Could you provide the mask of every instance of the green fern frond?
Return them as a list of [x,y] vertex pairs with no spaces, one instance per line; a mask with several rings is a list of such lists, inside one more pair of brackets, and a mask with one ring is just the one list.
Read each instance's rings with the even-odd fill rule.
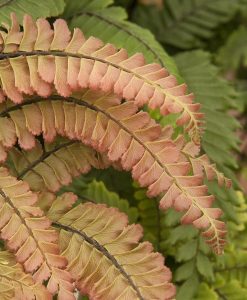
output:
[[217,56],[217,61],[222,68],[223,70],[230,71],[235,71],[241,66],[247,67],[247,28],[242,25],[237,30],[233,31],[231,35],[227,38],[226,44],[221,47]]
[[247,252],[246,250],[238,249],[231,249],[233,250],[226,253],[225,254],[225,255],[218,259],[218,263],[215,269],[218,274],[227,282],[229,282],[233,280],[238,280],[241,284],[241,286],[247,289],[247,276],[246,272],[247,266]]
[[227,22],[231,19],[239,8],[238,1],[226,0],[199,0],[195,1],[191,0],[166,0],[164,4],[164,8],[160,10],[154,7],[138,6],[133,15],[133,20],[138,24],[151,30],[155,35],[159,42],[183,49],[190,49],[198,47],[202,47],[205,45],[205,41],[213,37],[218,26]]
[[[137,208],[131,207],[126,199],[121,199],[118,194],[107,189],[105,185],[102,181],[93,180],[88,183],[85,182],[83,177],[75,178],[72,184],[65,190],[71,191],[77,195],[82,201],[88,201],[97,203],[101,204],[105,204],[110,207],[114,207],[127,214],[129,219],[129,222],[132,223],[136,222],[138,217],[138,213]],[[104,172],[108,173],[108,170],[104,170]]]
[[137,206],[139,214],[139,223],[143,226],[144,230],[144,239],[150,241],[154,246],[156,250],[165,253],[164,250],[163,244],[167,237],[166,215],[167,214],[159,210],[159,204],[157,200],[151,201],[146,196],[146,192],[144,189],[138,188],[135,192],[134,196],[137,201]]
[[22,22],[23,16],[26,14],[32,15],[34,19],[41,17],[48,17],[60,15],[63,11],[65,6],[64,0],[47,0],[43,1],[29,0],[30,1],[22,0],[4,0],[0,2],[0,23],[4,22],[10,24],[10,13],[15,12],[20,22]]

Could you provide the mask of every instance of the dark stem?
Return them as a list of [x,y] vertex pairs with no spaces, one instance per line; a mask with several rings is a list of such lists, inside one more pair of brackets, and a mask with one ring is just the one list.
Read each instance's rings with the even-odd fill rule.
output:
[[57,146],[53,149],[49,151],[43,153],[42,156],[38,157],[40,158],[34,161],[27,167],[18,175],[17,179],[21,179],[31,170],[36,166],[43,161],[52,154],[59,150],[63,148],[71,145],[77,142],[73,141],[70,141],[63,144],[61,144]]
[[221,298],[224,300],[228,300],[226,296],[224,294],[223,295],[219,289],[215,289],[216,292],[220,297]]

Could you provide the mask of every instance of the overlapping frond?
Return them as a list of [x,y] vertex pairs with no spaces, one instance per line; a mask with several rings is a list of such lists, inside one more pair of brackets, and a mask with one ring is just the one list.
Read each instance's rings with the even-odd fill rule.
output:
[[37,200],[37,195],[31,192],[27,183],[20,181],[9,175],[7,169],[0,167],[0,237],[5,240],[8,248],[15,253],[16,258],[19,263],[23,264],[25,271],[32,274],[33,279],[41,284],[44,280],[48,280],[47,289],[53,294],[58,293],[59,299],[74,299],[72,280],[70,274],[64,269],[67,264],[66,258],[60,255],[57,240],[58,236],[56,231],[50,227],[51,223],[40,208],[34,205]]
[[[23,139],[23,135],[19,135],[19,143],[21,147],[32,146],[35,140],[32,134],[38,134],[43,133],[44,139],[49,142],[59,133],[70,138],[79,140],[100,152],[106,154],[111,164],[120,164],[124,170],[132,172],[132,176],[144,187],[148,187],[148,195],[152,197],[164,193],[160,206],[164,209],[170,207],[187,212],[182,221],[186,223],[193,223],[196,227],[207,229],[205,235],[215,251],[219,254],[224,243],[223,237],[225,234],[224,223],[216,220],[221,214],[221,210],[210,207],[215,197],[207,195],[207,188],[203,183],[203,174],[197,174],[190,176],[190,164],[181,153],[181,149],[185,146],[185,142],[181,136],[176,141],[172,141],[172,132],[169,128],[162,130],[161,126],[149,117],[148,113],[142,111],[138,112],[138,107],[132,102],[123,102],[117,97],[100,92],[93,92],[87,89],[81,95],[82,101],[72,97],[63,99],[59,96],[53,96],[48,101],[41,98],[27,100],[21,104],[8,108],[8,102],[4,102],[2,106],[7,106],[2,111],[3,119],[13,122],[15,136],[19,132],[26,133],[27,139]],[[10,126],[1,132],[7,137],[1,140],[8,140]],[[18,126],[22,127],[18,132]],[[9,117],[4,117],[8,113]]]
[[19,179],[25,180],[29,185],[32,190],[37,192],[47,190],[54,192],[58,191],[62,186],[70,184],[73,178],[79,176],[79,175],[88,173],[92,167],[99,169],[106,168],[109,164],[106,157],[98,153],[94,150],[76,141],[70,141],[66,139],[55,141],[51,144],[45,143],[43,148],[38,140],[36,140],[36,147],[28,151],[20,150],[15,147],[9,151],[9,156],[15,168],[15,176]]
[[[171,274],[168,268],[164,266],[164,258],[158,253],[153,253],[151,244],[147,242],[139,243],[142,233],[142,228],[138,225],[128,225],[127,217],[114,208],[108,208],[102,204],[85,203],[75,207],[68,212],[64,214],[59,218],[56,217],[53,224],[60,229],[60,235],[59,244],[62,250],[62,254],[68,259],[69,263],[67,269],[75,279],[77,288],[83,293],[88,295],[93,299],[172,299],[175,292],[175,288],[170,282],[171,278]],[[57,206],[54,205],[49,212],[51,220],[58,209],[66,210],[64,202],[59,202]]]
[[35,283],[31,275],[24,273],[22,268],[20,264],[17,264],[15,260],[13,255],[6,251],[0,251],[0,289],[1,299],[4,300],[22,299],[31,300],[35,299],[38,300],[51,300],[52,296],[45,287],[39,283]]
[[178,85],[176,79],[173,75],[169,75],[167,71],[158,64],[151,64],[145,65],[145,60],[143,55],[139,53],[129,57],[125,49],[118,50],[111,44],[104,45],[101,40],[91,37],[87,40],[79,29],[75,29],[72,37],[65,21],[61,20],[55,20],[54,31],[46,19],[39,19],[35,24],[30,16],[25,16],[23,23],[24,31],[20,33],[18,24],[14,15],[12,15],[12,25],[8,32],[1,31],[0,77],[1,81],[1,99],[3,102],[6,94],[14,103],[22,103],[24,94],[30,95],[37,94],[46,98],[51,94],[54,88],[58,94],[66,97],[87,87],[91,89],[114,93],[128,100],[134,100],[138,106],[142,106],[146,103],[152,108],[160,108],[162,114],[179,113],[180,117],[176,120],[178,125],[182,125],[191,135],[194,141],[199,144],[202,113],[198,112],[200,105],[193,102],[193,94],[186,94],[186,84]]

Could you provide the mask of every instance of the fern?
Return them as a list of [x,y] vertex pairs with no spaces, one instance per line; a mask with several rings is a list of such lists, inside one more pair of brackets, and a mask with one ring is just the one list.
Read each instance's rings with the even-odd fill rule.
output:
[[125,199],[120,198],[117,193],[112,192],[108,190],[103,182],[94,180],[89,183],[85,184],[82,178],[77,178],[79,179],[74,180],[72,186],[67,189],[77,194],[83,202],[88,201],[98,203],[105,204],[109,207],[116,207],[122,212],[127,213],[130,223],[136,222],[138,217],[138,210],[134,207],[130,207],[129,202]]
[[223,45],[220,49],[217,57],[217,61],[223,69],[224,70],[228,70],[228,72],[237,70],[242,66],[246,67],[247,65],[247,58],[246,51],[247,53],[246,45],[246,41],[247,31],[246,27],[242,26],[239,27],[239,28],[230,35],[225,45]]
[[[92,35],[100,38],[105,42],[113,43],[115,45],[120,48],[125,47],[130,55],[134,54],[141,51],[144,55],[148,63],[156,62],[169,70],[169,72],[179,78],[177,67],[172,59],[162,48],[150,32],[126,20],[127,16],[125,10],[119,7],[109,6],[114,1],[100,1],[95,0],[91,1],[82,1],[78,2],[66,1],[67,2],[63,16],[70,19],[69,24],[71,28],[76,27],[80,28],[84,33],[88,37]],[[104,28],[103,32],[99,29]]]
[[103,168],[108,166],[107,159],[102,156],[91,149],[75,141],[70,141],[66,140],[60,141],[56,141],[51,144],[45,144],[44,149],[38,141],[36,141],[36,147],[30,151],[19,150],[15,147],[8,152],[15,169],[14,173],[19,179],[23,179],[28,182],[33,191],[39,191],[46,190],[53,192],[57,192],[63,185],[67,185],[71,183],[73,177],[79,176],[80,174],[88,173],[92,167],[99,168]]
[[[52,82],[58,94],[68,97],[62,101],[62,97],[56,95],[51,97],[56,103],[45,101],[41,98],[32,98],[14,107],[6,108],[6,102],[2,103],[4,107],[2,122],[7,130],[3,133],[2,144],[6,147],[13,145],[18,137],[20,146],[27,150],[35,146],[35,141],[33,135],[43,133],[45,141],[51,142],[55,137],[59,133],[73,139],[78,139],[101,152],[106,152],[110,161],[114,162],[121,159],[121,165],[126,170],[132,170],[132,177],[139,181],[142,186],[148,186],[148,196],[154,196],[166,191],[161,201],[161,207],[165,209],[172,206],[179,210],[188,210],[182,220],[185,223],[193,223],[196,227],[205,229],[204,234],[215,251],[219,253],[224,243],[223,239],[225,232],[223,223],[216,220],[221,214],[221,210],[209,207],[214,199],[206,194],[208,189],[203,184],[201,174],[186,176],[189,172],[189,165],[181,160],[179,150],[183,146],[187,153],[194,152],[193,147],[184,145],[183,138],[173,142],[171,138],[171,133],[169,129],[164,131],[144,112],[136,113],[138,109],[133,102],[122,103],[118,97],[106,93],[109,89],[103,88],[105,94],[86,91],[82,92],[81,96],[85,101],[70,96],[74,88],[77,92],[82,88],[89,86],[94,89],[100,89],[100,82],[114,84],[114,92],[132,100],[131,94],[135,95],[135,103],[143,99],[147,99],[142,92],[142,87],[145,93],[153,81],[136,74],[157,71],[157,64],[143,66],[142,56],[138,55],[127,59],[122,49],[118,52],[110,45],[103,46],[101,41],[90,38],[86,41],[77,29],[69,43],[70,33],[65,22],[61,20],[54,23],[54,37],[49,25],[45,20],[37,20],[38,31],[35,31],[36,26],[30,18],[26,17],[24,21],[24,36],[19,32],[19,40],[15,46],[14,52],[8,53],[8,41],[15,30],[18,34],[19,29],[13,14],[13,25],[8,34],[4,33],[4,46],[1,63],[3,69],[0,75],[2,82],[3,92],[14,102],[20,103],[23,96],[21,92],[44,94],[37,90],[30,79],[39,77],[46,87],[45,91],[49,91],[46,96],[50,95]],[[178,120],[179,124],[190,123],[187,127],[197,136],[196,132],[199,121],[194,117],[201,117],[201,113],[196,113],[199,107],[197,104],[187,104],[188,96],[173,96],[178,99],[178,103],[170,103],[168,94],[162,107],[168,111],[180,111],[177,105],[182,105],[184,111]],[[77,58],[75,53],[69,58],[74,62],[74,67],[62,76],[58,75],[63,70],[67,69],[68,51],[75,48],[88,54],[80,54]],[[151,93],[155,94],[150,98],[157,100],[161,86],[157,85]],[[128,67],[137,67],[138,72],[129,78]],[[51,36],[44,45],[40,44],[42,34]],[[108,60],[96,57],[108,57],[110,52],[115,64],[109,65]],[[125,61],[125,66],[122,71],[118,70],[115,59],[120,59],[121,65],[120,70]],[[17,79],[12,82],[6,79],[11,75],[17,78],[26,78],[25,82]],[[28,39],[31,27],[39,36],[34,35],[32,40]],[[39,44],[41,48],[35,52],[26,52]],[[94,62],[102,70],[105,75],[98,73],[97,67],[93,67]],[[183,87],[171,88],[178,95]],[[61,40],[59,32],[62,28],[66,33]],[[97,49],[92,59],[89,54],[93,49]],[[89,73],[85,73],[85,65],[91,68]],[[131,83],[138,78],[141,85]],[[50,68],[48,75],[43,64]],[[10,114],[11,120],[5,118],[6,114]],[[158,67],[158,74],[164,70]],[[191,108],[191,115],[186,111]],[[31,71],[34,66],[39,69]],[[116,74],[117,82],[112,74]],[[30,63],[30,58],[36,64]],[[85,45],[80,48],[79,43]],[[79,79],[76,83],[73,79]],[[51,52],[47,51],[51,47]]]
[[[114,208],[106,208],[104,205],[87,203],[77,206],[64,215],[60,218],[55,218],[54,225],[61,229],[60,234],[60,246],[62,250],[62,254],[66,256],[69,262],[68,269],[76,281],[76,285],[81,292],[98,299],[122,299],[125,297],[133,299],[145,299],[160,298],[160,293],[167,296],[161,299],[169,299],[173,297],[175,289],[169,282],[171,275],[167,268],[163,267],[163,260],[159,253],[152,253],[152,245],[146,242],[138,244],[139,239],[141,238],[142,232],[138,225],[133,225],[127,226],[127,221],[126,216],[116,211]],[[56,212],[52,207],[48,214],[52,220]],[[85,253],[91,253],[89,257],[85,256]]]
[[[53,82],[57,93],[65,97],[69,96],[76,90],[89,87],[107,92],[113,91],[128,100],[134,100],[137,105],[141,106],[148,102],[151,108],[161,107],[162,114],[181,113],[181,117],[176,121],[180,125],[187,124],[186,128],[191,134],[194,140],[198,142],[200,131],[200,119],[203,115],[198,112],[199,105],[192,103],[193,95],[185,95],[186,85],[178,85],[174,75],[169,75],[165,69],[156,64],[146,65],[143,55],[137,54],[129,58],[125,49],[118,51],[111,45],[104,45],[101,41],[94,38],[85,39],[83,35],[79,30],[75,30],[72,38],[65,22],[58,19],[54,24],[54,34],[48,22],[44,20],[39,20],[36,25],[28,16],[24,20],[24,36],[21,32],[17,41],[13,44],[10,37],[19,30],[14,15],[12,27],[8,34],[2,31],[2,42],[4,46],[1,56],[0,75],[4,92],[14,103],[20,103],[23,99],[22,92],[31,96],[35,92],[41,96],[46,97],[50,95]],[[65,33],[62,40],[59,32],[63,29]],[[13,78],[12,82],[7,80],[9,75]],[[25,57],[22,57],[22,52],[25,52]],[[49,57],[49,54],[54,54],[54,57]],[[49,74],[45,71],[49,68]],[[25,81],[19,80],[25,77]],[[60,77],[61,71],[64,76]],[[69,59],[71,64],[67,65]]]
[[63,270],[67,263],[65,258],[59,255],[58,245],[56,244],[57,238],[56,231],[50,228],[50,222],[40,208],[33,206],[37,200],[37,195],[29,191],[28,185],[24,182],[18,181],[9,175],[6,169],[0,168],[0,184],[1,206],[0,215],[1,219],[0,228],[0,234],[2,239],[6,240],[8,248],[15,253],[17,261],[23,264],[26,272],[32,273],[34,280],[41,283],[45,280],[49,280],[47,287],[49,291],[54,294],[56,291],[61,299],[73,299],[72,293],[73,289],[71,282],[72,281],[69,273]]
[[[66,299],[71,300],[80,295],[87,295],[92,299],[174,299],[175,288],[171,281],[171,272],[164,264],[163,255],[154,252],[151,244],[147,241],[141,242],[143,231],[140,225],[128,225],[127,213],[135,221],[138,216],[144,227],[144,240],[153,235],[157,249],[174,261],[175,281],[181,284],[178,291],[178,298],[194,296],[202,276],[208,283],[202,292],[214,288],[213,292],[228,293],[226,286],[215,287],[209,284],[214,278],[208,247],[198,233],[202,233],[206,242],[217,254],[221,254],[224,248],[226,231],[224,222],[220,221],[221,209],[212,206],[215,199],[209,192],[204,180],[212,181],[216,179],[218,186],[230,187],[231,183],[209,160],[205,154],[200,155],[200,138],[204,128],[203,113],[199,112],[200,104],[193,102],[194,94],[188,94],[186,84],[179,84],[175,76],[168,73],[166,65],[172,62],[150,35],[142,39],[143,30],[127,22],[121,8],[109,7],[111,1],[86,1],[82,2],[68,2],[64,15],[71,16],[71,24],[89,19],[95,24],[96,19],[108,26],[113,38],[119,29],[123,36],[133,37],[134,42],[133,53],[139,47],[144,47],[148,61],[155,60],[161,63],[145,63],[144,55],[139,53],[128,56],[126,49],[117,49],[111,44],[105,44],[96,37],[87,37],[76,27],[72,35],[64,19],[57,19],[52,27],[46,19],[34,20],[26,14],[20,27],[15,14],[11,13],[11,25],[0,26],[0,163],[0,237],[5,243],[3,247],[12,251],[18,264],[10,265],[9,274],[16,268],[20,277],[14,282],[12,277],[0,282],[6,298],[16,297],[14,289],[22,288],[23,298]],[[80,192],[86,199],[79,199],[72,193],[61,193],[60,188],[71,183],[73,178],[89,172],[92,168],[105,169],[110,167],[129,172],[142,188],[146,188],[148,197],[157,197],[154,201],[141,199],[138,214],[133,201],[128,202],[108,191],[102,183],[93,182]],[[157,108],[166,122],[170,117],[176,120],[175,132],[170,125],[163,127],[152,118],[158,111],[146,112]],[[152,211],[158,226],[157,233],[152,226]],[[233,278],[230,286],[241,286],[240,280]],[[219,108],[225,111],[231,106],[222,102]],[[8,271],[2,267],[0,259],[0,277]],[[63,10],[61,2],[56,2],[60,14]],[[190,224],[197,227],[177,225],[180,218],[183,224]],[[121,12],[120,18],[113,16],[114,12]],[[192,284],[194,288],[193,293],[186,288]],[[124,213],[113,207],[108,208],[105,204],[120,208]],[[227,154],[233,145],[226,145]],[[180,213],[170,212],[171,206]],[[217,85],[226,89],[224,82]],[[165,214],[158,209],[168,210]],[[53,15],[53,7],[48,15]],[[148,206],[151,211],[144,212]],[[154,43],[153,49],[148,43]]]
[[142,6],[136,8],[133,18],[136,23],[150,29],[161,43],[167,44],[182,49],[191,49],[205,46],[205,40],[209,39],[213,37],[217,28],[221,25],[229,21],[239,9],[239,5],[238,1],[224,0],[219,0],[215,1],[209,0],[199,0],[195,1],[191,0],[167,0],[162,11],[158,11],[157,8],[153,8]]
[[23,272],[21,265],[16,263],[13,255],[6,251],[0,251],[0,281],[1,299],[5,300],[12,299],[25,299],[29,300],[34,299],[40,300],[45,299],[52,299],[51,295],[45,288],[45,287],[38,283],[34,282],[31,276]]
[[[148,192],[151,197],[159,194],[163,191],[168,190],[161,201],[161,207],[166,208],[174,205],[176,209],[180,210],[189,209],[183,222],[193,222],[195,226],[211,227],[207,233],[208,237],[216,235],[211,244],[217,253],[220,249],[221,237],[224,233],[220,227],[224,225],[213,220],[221,212],[216,209],[207,208],[209,204],[213,201],[213,198],[205,195],[207,190],[205,186],[195,187],[201,183],[201,176],[185,176],[188,171],[188,165],[180,162],[177,167],[174,164],[179,157],[179,153],[175,143],[169,140],[169,135],[158,141],[152,141],[162,135],[160,127],[151,121],[146,113],[143,112],[133,115],[137,109],[132,103],[117,104],[112,107],[112,100],[116,101],[114,97],[102,98],[90,100],[96,102],[95,106],[94,104],[81,103],[87,106],[81,110],[79,104],[75,99],[75,103],[71,105],[72,98],[69,99],[68,106],[57,98],[60,104],[56,106],[47,101],[42,103],[42,110],[34,109],[22,110],[23,118],[28,121],[30,110],[34,118],[33,112],[37,112],[35,127],[39,129],[36,134],[40,134],[40,128],[44,127],[44,137],[47,141],[51,141],[55,137],[56,131],[56,123],[51,124],[50,119],[47,119],[47,112],[50,111],[50,115],[61,113],[64,109],[64,121],[66,118],[66,114],[70,111],[75,117],[77,112],[82,113],[84,121],[79,127],[74,125],[77,123],[74,117],[70,118],[75,124],[66,126],[65,124],[58,126],[63,133],[70,137],[79,139],[95,148],[99,151],[108,152],[108,158],[113,162],[121,159],[121,163],[124,169],[128,170],[132,170],[132,176],[140,182],[142,186],[149,186]],[[34,139],[28,129],[25,130],[29,135],[27,145],[34,145]],[[92,120],[98,121],[97,113],[101,117],[102,121],[108,121],[103,128],[99,121],[94,124]],[[70,176],[64,179],[60,177],[60,182],[64,184],[70,182]],[[10,114],[15,125],[17,120],[12,117],[15,112],[12,106]],[[50,181],[50,184],[55,184],[54,191],[59,188],[59,183]],[[200,194],[193,197],[193,193],[195,189],[199,190]],[[91,95],[86,91],[85,96],[91,99],[95,94]],[[108,113],[102,110],[102,105],[108,107]],[[143,168],[143,159],[148,160],[148,164]],[[42,111],[46,113],[46,121],[42,119]],[[19,144],[25,147],[26,144],[19,139]],[[180,198],[184,199],[184,206],[180,204]],[[20,105],[18,105],[18,114],[20,114]],[[200,209],[204,216],[199,220],[201,214]],[[22,132],[25,132],[23,126],[22,124]],[[137,147],[139,154],[135,153]],[[54,157],[50,163],[54,163]],[[150,170],[146,166],[152,166]],[[31,132],[35,133],[32,127]],[[111,136],[108,135],[111,129]],[[177,157],[174,155],[177,150]],[[72,132],[74,127],[76,132]],[[8,129],[4,134],[8,134]],[[199,198],[204,194],[204,198]],[[166,157],[162,158],[165,153]],[[21,122],[25,124],[29,122]],[[110,102],[107,106],[107,101]],[[97,128],[97,131],[92,129]],[[189,191],[191,195],[187,194]]]

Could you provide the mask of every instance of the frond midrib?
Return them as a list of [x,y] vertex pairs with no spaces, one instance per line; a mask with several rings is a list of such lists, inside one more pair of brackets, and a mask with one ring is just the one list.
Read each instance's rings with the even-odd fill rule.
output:
[[127,280],[132,288],[133,288],[137,295],[140,300],[145,300],[142,296],[138,286],[136,286],[132,279],[130,275],[129,276],[125,270],[124,270],[123,266],[121,266],[114,256],[110,254],[108,250],[94,239],[93,238],[88,236],[85,232],[77,230],[71,226],[66,225],[62,224],[59,222],[52,222],[52,225],[57,228],[65,230],[65,231],[73,233],[78,235],[96,249],[112,263],[116,268]]

